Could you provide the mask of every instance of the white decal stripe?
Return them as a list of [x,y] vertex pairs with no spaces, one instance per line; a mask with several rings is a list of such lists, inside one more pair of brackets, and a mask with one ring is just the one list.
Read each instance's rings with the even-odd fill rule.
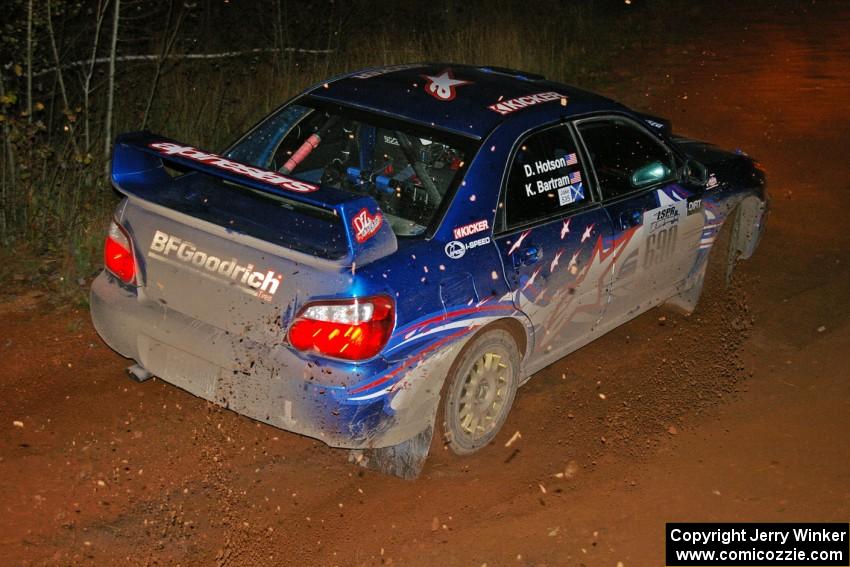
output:
[[356,397],[349,397],[347,401],[362,401],[372,399],[377,397],[382,396],[390,392],[391,387],[387,387],[374,393]]
[[676,203],[676,200],[672,198],[663,191],[659,189],[657,192],[659,199],[659,208],[671,205]]
[[482,324],[486,321],[496,318],[501,318],[505,315],[489,315],[491,316],[486,316],[460,320],[444,324],[409,338],[391,348],[388,352],[390,352],[399,348],[408,343],[433,334],[446,330]]

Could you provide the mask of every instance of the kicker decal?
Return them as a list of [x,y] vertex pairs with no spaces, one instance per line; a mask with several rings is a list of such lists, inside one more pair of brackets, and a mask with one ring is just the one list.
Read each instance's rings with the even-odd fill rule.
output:
[[455,239],[461,239],[485,230],[489,228],[488,220],[484,219],[469,224],[453,228],[453,235]]
[[270,302],[284,276],[270,269],[265,272],[255,271],[254,264],[241,265],[237,258],[223,259],[198,249],[193,243],[157,230],[149,246],[148,257],[158,261],[179,267],[186,268],[211,279],[225,283],[236,283],[240,290]]
[[562,104],[566,105],[568,98],[564,95],[553,91],[549,91],[515,98],[507,100],[503,100],[488,106],[489,109],[502,115],[506,115],[519,110],[542,103],[558,100],[562,100]]
[[427,81],[425,87],[425,91],[438,100],[445,101],[449,101],[454,99],[456,95],[456,87],[469,84],[470,81],[455,79],[452,74],[450,69],[445,69],[441,74],[434,76],[422,75]]
[[157,150],[164,155],[181,157],[202,163],[252,179],[277,186],[283,189],[300,193],[308,193],[318,190],[318,186],[287,177],[275,172],[266,170],[229,160],[216,154],[208,153],[193,147],[166,142],[148,144],[150,148]]
[[352,218],[352,227],[354,230],[356,241],[361,244],[369,239],[376,234],[383,222],[383,218],[380,211],[371,216],[367,208],[363,208]]

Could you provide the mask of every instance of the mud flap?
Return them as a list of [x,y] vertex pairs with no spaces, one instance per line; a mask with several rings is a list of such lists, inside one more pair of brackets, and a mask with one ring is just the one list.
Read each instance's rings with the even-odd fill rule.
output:
[[707,268],[707,262],[704,262],[693,284],[683,291],[665,301],[664,305],[673,310],[686,315],[690,315],[695,310],[701,296],[705,281],[705,277]]
[[417,479],[421,471],[430,449],[433,432],[433,425],[429,427],[412,438],[397,445],[375,449],[352,450],[349,454],[349,461],[354,462],[365,468],[409,480]]
[[665,306],[688,315],[694,311],[703,295],[703,289],[707,279],[710,279],[710,270],[719,275],[719,282],[712,282],[716,284],[721,283],[723,291],[731,285],[734,268],[742,255],[740,249],[732,245],[739,237],[742,223],[739,206],[738,211],[728,214],[720,230],[717,234],[708,256],[702,260],[702,265],[695,280],[691,286],[678,294],[664,301]]

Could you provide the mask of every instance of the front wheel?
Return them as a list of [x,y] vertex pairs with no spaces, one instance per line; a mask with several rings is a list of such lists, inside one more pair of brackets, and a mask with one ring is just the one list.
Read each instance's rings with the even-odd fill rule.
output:
[[519,381],[520,355],[515,341],[508,331],[501,329],[492,329],[474,339],[472,344],[463,351],[448,377],[443,410],[443,431],[448,445],[456,454],[463,455],[472,453],[487,445],[495,437],[506,420],[514,399]]
[[708,258],[700,269],[700,273],[691,287],[665,301],[665,305],[677,311],[687,314],[693,313],[699,303],[704,307],[708,304],[722,302],[732,281],[733,272],[740,254],[733,244],[737,239],[737,233],[740,229],[739,215],[737,210],[727,216],[710,249]]

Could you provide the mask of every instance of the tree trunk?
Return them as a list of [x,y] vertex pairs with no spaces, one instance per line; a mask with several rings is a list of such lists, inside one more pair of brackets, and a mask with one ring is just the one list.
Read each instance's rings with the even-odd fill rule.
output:
[[[52,21],[51,1],[47,0],[47,21],[49,38],[56,68],[56,75],[64,106],[63,113],[71,111],[70,105],[60,65],[58,49],[56,44]],[[70,138],[75,154],[79,155],[73,125],[69,120],[68,126],[68,130],[70,134]]]
[[33,8],[33,0],[29,0],[28,5],[27,30],[27,112],[28,120],[31,124],[32,120],[33,107],[32,100],[32,30]]
[[91,81],[96,63],[96,59],[99,43],[99,36],[102,28],[102,24],[109,4],[109,0],[103,1],[99,0],[97,14],[96,26],[89,65],[84,74],[83,95],[84,99],[83,103],[84,121],[84,150],[87,154],[91,150],[90,129],[90,105]]
[[[15,156],[10,134],[10,130],[8,121],[3,121],[2,125],[3,131],[3,143],[4,147],[3,158],[6,162],[3,168],[2,191],[2,217],[0,217],[0,222],[2,222],[2,236],[4,244],[8,237],[8,225],[16,223],[17,200],[16,181],[16,163]],[[1,75],[0,78],[0,98],[5,97],[5,86]],[[8,218],[5,211],[9,211],[9,217]]]
[[111,152],[112,142],[112,128],[115,82],[115,63],[119,25],[120,5],[120,0],[115,0],[114,5],[113,24],[110,51],[110,57],[108,81],[107,104],[105,121],[104,152],[106,176],[109,180],[110,168],[109,160]]
[[174,11],[175,7],[173,0],[170,4],[165,27],[165,35],[163,39],[163,44],[161,52],[156,64],[155,73],[143,115],[143,119],[141,129],[144,130],[147,125],[149,115],[156,93],[163,68],[176,40],[179,30],[181,26],[184,12],[179,12],[176,18],[173,31],[170,36],[169,33],[174,16]]

